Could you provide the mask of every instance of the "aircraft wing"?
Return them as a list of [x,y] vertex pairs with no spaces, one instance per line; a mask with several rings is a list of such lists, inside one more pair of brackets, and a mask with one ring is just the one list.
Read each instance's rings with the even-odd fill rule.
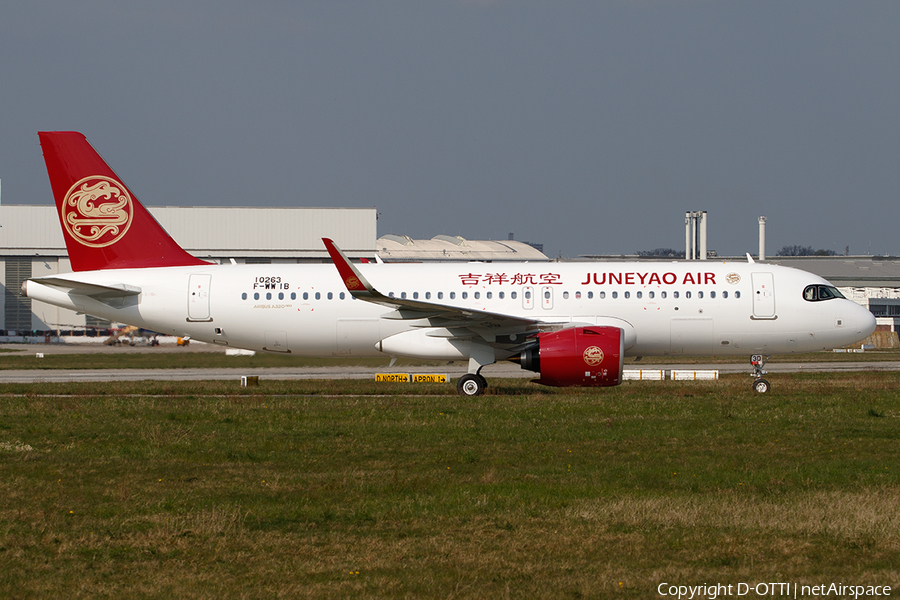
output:
[[[488,339],[494,337],[489,333],[527,335],[544,331],[551,331],[573,326],[571,322],[553,323],[488,311],[470,310],[457,307],[411,299],[404,299],[388,296],[378,291],[357,269],[331,239],[323,238],[324,243],[349,293],[355,298],[390,308],[396,309],[394,313],[390,313],[382,318],[392,319],[413,320],[428,319],[428,324],[421,327],[438,327],[452,330],[463,328]],[[465,337],[465,332],[459,332],[461,335],[451,337]]]

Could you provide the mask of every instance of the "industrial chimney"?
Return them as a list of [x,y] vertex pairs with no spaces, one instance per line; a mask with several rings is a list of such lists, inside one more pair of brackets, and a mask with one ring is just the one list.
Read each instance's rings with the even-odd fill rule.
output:
[[759,248],[758,257],[760,261],[764,261],[766,257],[765,252],[765,234],[766,220],[767,220],[765,216],[761,216],[758,218],[759,226]]
[[685,241],[686,245],[685,258],[689,260],[707,260],[707,211],[688,211],[685,215]]

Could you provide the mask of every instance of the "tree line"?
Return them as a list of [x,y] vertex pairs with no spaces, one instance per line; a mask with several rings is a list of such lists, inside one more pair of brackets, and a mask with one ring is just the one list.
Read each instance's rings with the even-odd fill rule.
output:
[[[786,257],[805,256],[838,256],[836,251],[824,249],[815,249],[811,246],[789,245],[781,248],[776,254],[776,256]],[[644,250],[635,252],[637,256],[645,258],[685,258],[685,251],[668,248],[657,248],[652,250]]]

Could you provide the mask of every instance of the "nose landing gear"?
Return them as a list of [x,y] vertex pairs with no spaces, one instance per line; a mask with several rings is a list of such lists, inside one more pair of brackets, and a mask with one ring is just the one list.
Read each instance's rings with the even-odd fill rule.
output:
[[770,389],[770,385],[768,381],[762,377],[767,373],[763,368],[768,360],[768,356],[764,357],[761,355],[751,355],[751,364],[754,368],[754,372],[750,375],[755,378],[751,388],[758,393],[767,393]]

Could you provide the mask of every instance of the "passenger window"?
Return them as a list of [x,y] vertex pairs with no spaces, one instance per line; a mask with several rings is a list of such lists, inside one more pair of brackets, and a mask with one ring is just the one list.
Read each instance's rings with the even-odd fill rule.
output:
[[308,292],[304,292],[303,295],[303,300],[308,300],[309,298],[309,296]]
[[612,294],[612,298],[615,299],[618,297],[618,293],[617,291],[613,291]]
[[567,291],[563,292],[563,297],[564,299],[568,299],[569,297],[569,293],[570,292]]
[[722,297],[725,299],[729,298],[728,297],[728,293],[727,291],[723,291],[722,293]]
[[271,300],[272,296],[271,292],[267,292],[266,294],[266,298],[267,300]]
[[639,290],[636,294],[636,298],[641,299],[642,297],[642,292],[640,291]]
[[419,296],[418,292],[413,292],[413,299],[418,299],[418,295]]
[[490,291],[486,293],[486,297],[487,299],[491,299],[492,297],[492,291],[491,293]]
[[464,291],[463,293],[462,291],[461,298],[463,299],[467,299],[468,297],[468,293]]
[[476,292],[478,291],[474,292],[474,299],[479,299],[480,297],[480,292]]
[[701,299],[705,296],[704,295],[703,291],[698,291],[698,298]]
[[691,292],[689,291],[687,291],[685,295],[686,300],[691,298]]
[[320,292],[316,292],[315,294],[315,298],[316,300],[320,300],[321,298],[321,294]]
[[594,292],[590,291],[588,293],[588,299],[593,299],[593,293]]
[[345,294],[346,293],[342,292],[339,294],[339,298],[342,300],[346,299],[345,298]]
[[575,293],[575,298],[577,299],[581,299],[581,293],[580,291]]
[[531,299],[531,293],[530,291],[526,291],[525,294],[525,299]]
[[512,291],[510,294],[511,299],[515,300],[517,297],[517,293],[516,291]]
[[654,299],[655,297],[655,293],[654,291],[650,291],[649,293],[648,291],[648,296],[650,299]]
[[599,298],[601,299],[605,299],[606,295],[606,293],[605,291],[601,291],[599,294]]
[[259,300],[259,293],[257,292],[258,293],[254,293],[254,300]]
[[711,291],[710,294],[710,298],[713,299],[716,297],[716,293],[715,291]]
[[406,299],[407,297],[407,293],[405,292],[401,292],[401,299]]
[[437,295],[437,299],[443,299],[443,292],[438,292]]
[[290,296],[291,300],[296,300],[296,292],[292,292]]
[[248,296],[246,292],[243,292],[241,298],[242,296],[242,300],[247,300]]
[[283,300],[284,299],[284,295],[283,292],[279,292],[278,297],[279,300]]
[[734,294],[736,299],[738,299],[742,296],[741,295],[740,291],[735,291],[735,293]]
[[673,297],[674,299],[678,299],[679,297],[679,293],[678,291],[674,291],[673,293]]
[[455,299],[455,292],[450,292],[450,300]]
[[328,292],[327,294],[327,298],[328,300],[332,300],[333,298],[333,294],[332,292]]
[[624,293],[624,298],[627,299],[629,299],[631,295],[629,290]]
[[661,294],[661,299],[666,299],[667,297],[667,293],[666,291],[662,291]]
[[501,300],[505,298],[505,294],[502,290],[498,295],[499,299],[501,299]]

